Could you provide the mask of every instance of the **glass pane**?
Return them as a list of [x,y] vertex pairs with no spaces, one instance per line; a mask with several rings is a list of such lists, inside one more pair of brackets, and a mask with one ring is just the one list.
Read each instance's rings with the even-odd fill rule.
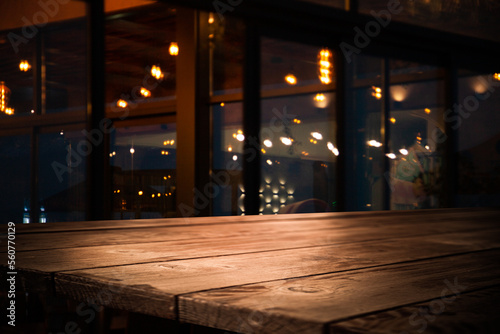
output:
[[443,169],[443,159],[446,139],[444,126],[444,91],[443,72],[437,67],[400,60],[394,59],[389,61],[390,75],[390,120],[388,156],[390,160],[391,194],[391,209],[417,209],[442,207],[444,203],[443,182],[445,177]]
[[212,74],[212,85],[211,89],[214,95],[218,95],[238,93],[242,93],[243,79],[244,41],[244,25],[242,21],[228,15],[224,17],[224,20],[220,20],[219,16],[211,13],[209,17],[209,35],[211,52]]
[[88,143],[82,131],[75,130],[75,127],[67,131],[63,126],[59,132],[44,133],[39,136],[39,143],[40,147],[39,152],[39,207],[41,220],[45,219],[48,222],[75,221],[85,220],[86,206],[86,188],[85,184],[86,176],[86,158],[89,152]]
[[324,69],[325,73],[321,76],[319,65],[321,48],[315,47],[311,47],[300,44],[274,39],[266,38],[262,40],[261,48],[262,68],[261,87],[263,91],[281,89],[289,89],[293,87],[304,87],[313,85],[330,84],[335,77],[335,67],[332,65],[333,53],[329,52],[324,61],[329,62],[328,66]]
[[500,41],[500,22],[498,18],[500,15],[500,2],[492,0],[449,0],[445,1],[423,0],[359,0],[360,13],[373,16],[373,21],[383,27],[390,23],[391,20],[402,22],[469,36],[497,41]]
[[384,153],[382,133],[382,122],[383,108],[381,96],[382,77],[384,58],[364,56],[356,56],[353,62],[353,72],[352,103],[353,113],[346,115],[349,124],[353,124],[353,129],[346,129],[349,142],[348,146],[352,148],[353,156],[348,158],[351,163],[351,168],[347,171],[348,177],[346,210],[384,210],[383,196],[384,170]]
[[175,123],[141,126],[121,127],[116,129],[111,147],[110,159],[113,175],[113,219],[121,219],[174,217],[176,213],[176,127]]
[[179,52],[176,37],[176,12],[174,8],[165,4],[155,3],[155,4],[134,8],[120,14],[109,15],[106,24],[106,101],[113,111],[120,111],[120,108],[126,108],[125,102],[132,108],[140,104],[149,103],[172,99],[175,97],[176,59]]
[[242,192],[242,163],[243,144],[244,136],[242,130],[242,103],[223,103],[212,106],[213,124],[213,165],[214,193],[219,194],[213,198],[213,215],[233,215],[240,214],[244,212]]
[[0,179],[0,187],[2,190],[0,193],[0,223],[14,222],[15,223],[26,223],[30,222],[30,198],[31,194],[30,189],[30,161],[30,147],[31,147],[29,134],[9,137],[0,137],[0,175],[3,175]]
[[262,42],[262,51],[261,86],[263,90],[269,90],[269,94],[277,95],[261,100],[261,124],[262,156],[261,205],[260,212],[264,214],[333,211],[336,205],[335,192],[335,180],[336,158],[339,153],[336,140],[335,96],[330,84],[333,78],[333,53],[328,49],[296,43],[264,38]]
[[6,33],[0,33],[0,118],[11,117],[18,115],[29,115],[34,108],[34,81],[33,77],[35,58],[35,52],[36,40],[29,43],[17,45],[10,42],[9,33],[19,36],[20,31],[13,31]]
[[500,74],[481,74],[462,71],[459,80],[459,104],[455,111],[456,115],[448,117],[453,128],[458,129],[458,143],[459,175],[457,205],[462,207],[481,206],[500,206]]
[[86,102],[86,27],[85,20],[77,20],[69,24],[58,25],[47,31],[45,35],[46,83],[46,112],[50,113],[68,111],[78,111],[85,112]]

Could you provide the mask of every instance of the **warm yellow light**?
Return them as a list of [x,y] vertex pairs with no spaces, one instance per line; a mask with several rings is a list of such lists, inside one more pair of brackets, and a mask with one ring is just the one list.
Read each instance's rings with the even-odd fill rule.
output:
[[159,80],[163,78],[164,76],[163,72],[162,72],[160,67],[159,66],[153,65],[151,69],[151,75],[155,78]]
[[124,99],[119,99],[117,102],[117,106],[121,108],[126,108],[128,105],[127,101],[123,100]]
[[20,70],[24,72],[27,72],[31,67],[31,66],[27,60],[21,60],[20,64],[19,65]]
[[287,137],[281,137],[280,139],[283,144],[287,146],[293,145],[292,144],[292,139]]
[[135,149],[133,148],[131,148],[130,151],[131,154],[134,154],[135,153]]
[[177,56],[179,53],[179,48],[177,43],[175,42],[171,42],[169,47],[169,51],[170,55],[175,56]]
[[142,86],[140,92],[143,97],[149,97],[151,96],[151,92],[147,89],[143,87]]
[[214,17],[213,13],[210,13],[209,16],[208,22],[209,24],[213,24],[215,20],[214,21]]
[[299,119],[293,119],[293,122],[297,124],[300,124],[301,122],[301,120]]
[[233,149],[232,146],[228,146],[228,151],[231,152],[232,152]]
[[223,103],[222,101],[220,104],[221,107],[224,107],[225,105],[224,101]]
[[14,113],[14,109],[12,108],[6,108],[5,111],[6,114],[9,115],[13,115]]
[[288,84],[293,85],[297,84],[297,78],[292,74],[288,74],[285,78],[285,80]]
[[320,140],[324,139],[323,138],[322,134],[318,132],[311,132],[311,136],[315,139]]
[[326,100],[326,98],[324,94],[320,93],[319,93],[315,96],[314,100],[318,102],[322,102]]
[[390,117],[390,122],[394,124],[396,123],[396,120],[393,116],[391,119]]
[[371,140],[367,142],[368,145],[372,147],[379,147],[383,146],[383,144],[375,140]]
[[427,108],[424,109],[424,110],[426,114],[430,114],[431,113],[431,109]]
[[2,80],[0,83],[0,111],[4,112],[6,111],[10,96],[11,91],[10,90],[5,84]]
[[142,190],[138,192],[138,195],[142,196],[143,195],[143,191]]
[[151,197],[154,198],[155,198],[155,194],[152,194]]
[[380,87],[372,86],[372,96],[373,96],[377,99],[381,99],[382,95],[382,89]]
[[264,148],[262,148],[261,151],[264,155],[266,152]]
[[498,81],[500,81],[500,73],[494,73],[493,78]]
[[318,55],[318,72],[319,78],[322,84],[330,84],[332,80],[331,79],[331,74],[333,66],[332,63],[332,52],[325,48],[320,51]]
[[387,153],[386,156],[391,159],[393,159],[393,160],[397,158],[397,156],[393,153]]

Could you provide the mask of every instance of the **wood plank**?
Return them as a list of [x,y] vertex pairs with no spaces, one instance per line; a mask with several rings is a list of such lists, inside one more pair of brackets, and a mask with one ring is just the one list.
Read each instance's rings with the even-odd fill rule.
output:
[[302,333],[321,334],[328,323],[379,311],[432,300],[445,295],[453,295],[452,288],[461,293],[500,284],[500,250],[487,251],[400,264],[296,279],[274,281],[196,293],[179,297],[179,317],[180,321],[244,333]]
[[[181,229],[178,234],[171,234],[172,241],[165,241],[110,245],[89,247],[77,247],[21,252],[17,252],[16,267],[51,272],[72,270],[119,265],[176,260],[212,256],[216,256],[306,247],[314,247],[322,245],[333,245],[364,242],[372,240],[382,240],[412,236],[434,236],[455,231],[469,232],[474,233],[468,221],[436,224],[432,223],[420,224],[418,229],[410,228],[406,224],[400,225],[393,224],[380,228],[372,226],[337,229],[335,227],[309,231],[303,228],[291,232],[281,229],[274,229],[266,234],[253,234],[255,230],[254,225],[249,226],[238,226],[240,234],[223,229],[219,231],[214,229],[203,231],[191,227]],[[491,228],[488,222],[477,223],[483,231],[491,231],[492,235],[498,234],[499,227]],[[39,238],[47,243],[54,242],[52,233],[44,237]],[[199,233],[208,233],[212,238],[206,236],[201,238]],[[191,233],[197,238],[188,238]],[[69,242],[74,244],[76,236]],[[113,241],[114,233],[108,239]],[[240,232],[246,227],[245,233]],[[175,241],[176,236],[181,239]]]
[[[136,292],[146,302],[149,298],[149,292],[154,291],[169,294],[173,299],[176,295],[231,286],[329,273],[391,264],[402,261],[413,261],[433,257],[480,250],[487,248],[500,246],[500,229],[493,233],[476,232],[472,233],[454,233],[440,237],[436,236],[417,237],[330,246],[316,247],[203,258],[198,259],[120,266],[55,273],[55,284],[57,293],[75,298],[82,298],[81,291],[83,286],[87,297],[96,297],[106,284],[140,288],[146,283],[142,293]],[[127,295],[113,294],[113,307],[122,308],[130,307]],[[134,312],[146,312],[138,307],[133,307]],[[157,307],[163,309],[164,305],[160,303]],[[122,298],[126,299],[121,306]]]
[[259,216],[236,216],[214,217],[196,217],[157,219],[127,220],[99,221],[68,222],[41,224],[16,224],[16,234],[71,231],[115,229],[132,228],[144,228],[158,226],[179,226],[213,224],[242,223],[265,222],[307,220],[330,219],[363,218],[373,219],[385,217],[389,217],[416,220],[420,217],[426,216],[435,218],[440,217],[444,219],[453,219],[453,217],[464,217],[477,218],[500,217],[500,209],[482,208],[468,208],[464,209],[442,209],[420,210],[394,211],[362,212],[322,213],[310,213],[294,214]]
[[364,333],[381,334],[436,333],[448,334],[465,333],[497,334],[500,327],[500,286],[494,287],[466,293],[462,293],[455,298],[444,299],[440,298],[427,302],[400,308],[330,324],[329,329],[330,334]]
[[[215,227],[211,225],[155,226],[140,228],[111,229],[95,231],[81,230],[77,231],[46,233],[26,233],[17,235],[16,244],[17,253],[22,251],[109,245],[121,245],[135,243],[168,241],[201,238],[231,238],[243,235],[259,237],[264,234],[278,235],[283,232],[321,230],[327,235],[332,229],[353,228],[361,226],[370,227],[390,228],[390,225],[408,225],[407,230],[412,231],[411,225],[418,224],[420,230],[425,229],[428,224],[443,226],[428,232],[433,233],[448,232],[454,229],[461,230],[469,228],[485,228],[498,225],[498,218],[495,212],[484,212],[480,215],[474,214],[475,219],[480,217],[479,221],[471,221],[471,212],[465,213],[446,214],[416,215],[403,219],[399,215],[367,217],[349,217],[349,219],[313,219],[307,218],[290,220],[291,215],[287,215],[289,219],[276,221],[270,220],[253,222],[245,224],[235,223],[224,223],[224,227]],[[444,227],[445,223],[454,224],[453,227]],[[1,247],[0,252],[5,252],[6,248]]]

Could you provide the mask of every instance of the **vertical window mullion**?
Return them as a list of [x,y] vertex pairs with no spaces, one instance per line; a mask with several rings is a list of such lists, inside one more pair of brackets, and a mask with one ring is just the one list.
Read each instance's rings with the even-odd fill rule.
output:
[[259,214],[260,201],[259,198],[259,191],[261,178],[260,153],[260,141],[259,136],[261,120],[260,93],[260,74],[261,70],[260,65],[260,35],[257,23],[250,21],[246,24],[245,41],[244,87],[243,116],[243,133],[245,133],[243,159],[243,183],[245,191],[244,206],[246,215],[254,215]]

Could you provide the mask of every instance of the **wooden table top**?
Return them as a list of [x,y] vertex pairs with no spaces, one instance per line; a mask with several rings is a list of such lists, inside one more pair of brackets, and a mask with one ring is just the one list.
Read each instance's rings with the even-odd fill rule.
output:
[[[366,213],[334,213],[256,216],[37,224],[16,225],[16,267],[18,276],[27,290],[56,294],[79,300],[93,299],[105,306],[241,333],[420,333],[445,332],[496,333],[500,327],[500,321],[496,319],[500,309],[500,209],[441,209],[437,210],[402,211]],[[4,241],[0,252],[7,252]],[[2,273],[8,270],[3,263]]]

